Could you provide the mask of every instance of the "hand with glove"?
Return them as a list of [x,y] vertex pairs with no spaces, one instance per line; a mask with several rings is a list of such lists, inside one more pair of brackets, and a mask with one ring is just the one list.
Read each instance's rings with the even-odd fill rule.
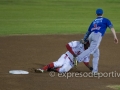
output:
[[73,60],[74,62],[74,63],[75,68],[78,64],[78,60],[77,62],[76,58],[75,56]]
[[82,40],[81,38],[80,43],[85,44],[85,42],[83,38]]

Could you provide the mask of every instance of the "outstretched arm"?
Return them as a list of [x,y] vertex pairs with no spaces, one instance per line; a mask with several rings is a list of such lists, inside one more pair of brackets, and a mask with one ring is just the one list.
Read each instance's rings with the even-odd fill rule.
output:
[[92,23],[91,23],[88,29],[88,30],[84,36],[84,40],[86,43],[86,41],[91,33],[91,31]]
[[86,31],[88,32],[84,35],[84,41],[85,43],[88,38],[90,34],[90,31]]
[[75,53],[74,52],[69,44],[66,44],[66,47],[69,52],[75,57],[76,57]]
[[113,27],[109,29],[112,31],[114,37],[114,41],[117,45],[118,43],[118,39],[114,28]]

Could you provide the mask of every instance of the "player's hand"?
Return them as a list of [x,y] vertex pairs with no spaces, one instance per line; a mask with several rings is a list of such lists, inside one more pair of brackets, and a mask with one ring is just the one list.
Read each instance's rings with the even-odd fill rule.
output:
[[84,44],[85,42],[83,38],[82,40],[81,38],[80,43]]
[[118,39],[116,38],[114,38],[114,41],[117,45],[118,43]]
[[77,66],[78,64],[78,62],[74,56],[74,60],[73,58],[74,62],[74,66]]

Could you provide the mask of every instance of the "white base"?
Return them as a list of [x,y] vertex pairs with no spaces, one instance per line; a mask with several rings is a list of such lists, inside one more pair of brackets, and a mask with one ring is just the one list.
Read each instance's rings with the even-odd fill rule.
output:
[[29,74],[29,72],[24,70],[10,70],[9,73],[12,74]]

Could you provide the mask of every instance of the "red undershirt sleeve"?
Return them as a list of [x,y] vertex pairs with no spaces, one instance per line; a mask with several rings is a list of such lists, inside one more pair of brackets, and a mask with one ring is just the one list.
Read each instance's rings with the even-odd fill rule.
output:
[[66,47],[69,52],[73,55],[75,55],[75,54],[69,44],[67,44]]

